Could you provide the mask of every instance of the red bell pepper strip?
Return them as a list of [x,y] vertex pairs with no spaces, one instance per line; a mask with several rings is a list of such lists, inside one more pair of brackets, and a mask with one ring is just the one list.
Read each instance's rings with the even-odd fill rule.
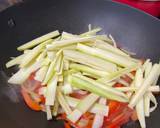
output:
[[72,128],[68,122],[64,122],[64,127],[67,128]]
[[30,108],[33,110],[38,111],[42,110],[41,106],[31,98],[31,97],[22,87],[21,92],[21,93],[25,102],[28,106]]

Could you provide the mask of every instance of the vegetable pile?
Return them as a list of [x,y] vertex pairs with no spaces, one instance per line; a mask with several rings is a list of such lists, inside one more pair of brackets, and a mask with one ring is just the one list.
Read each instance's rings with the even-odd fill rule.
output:
[[[152,94],[159,93],[160,89],[157,83],[160,73],[160,64],[158,63],[153,64],[149,58],[145,60],[134,58],[132,53],[117,47],[116,43],[112,36],[97,34],[97,32],[101,31],[101,28],[92,29],[89,25],[89,31],[78,35],[65,32],[59,33],[58,31],[54,31],[33,40],[17,48],[18,51],[23,51],[22,55],[14,58],[5,64],[7,68],[18,65],[19,69],[8,81],[8,83],[21,85],[21,92],[24,100],[30,109],[37,111],[42,111],[46,112],[48,120],[51,120],[54,115],[59,119],[65,120],[65,128],[71,128],[71,126],[77,128],[119,128],[130,120],[135,121],[138,119],[141,127],[146,128],[145,117],[149,117],[151,112],[155,110],[157,106],[157,102],[155,96]],[[153,105],[150,105],[152,101]]]

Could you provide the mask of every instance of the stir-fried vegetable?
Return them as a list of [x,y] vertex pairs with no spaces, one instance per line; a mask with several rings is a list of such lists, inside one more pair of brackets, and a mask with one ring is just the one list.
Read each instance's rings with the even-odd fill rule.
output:
[[20,51],[31,48],[47,40],[55,37],[59,35],[59,32],[58,31],[55,31],[51,32],[47,34],[33,40],[23,45],[18,47],[17,49]]
[[[141,127],[144,128],[146,127],[145,120],[144,105],[144,98],[141,98],[138,102],[136,106],[137,115],[140,123]],[[136,87],[140,87],[142,85],[143,79],[143,73],[141,68],[139,68],[136,73],[135,78],[135,85]]]
[[85,45],[81,44],[78,44],[77,47],[77,49],[87,54],[88,54],[99,57],[100,58],[101,58],[114,63],[121,66],[125,67],[129,67],[130,66],[135,65],[135,62],[130,59],[130,58],[123,56],[122,56],[118,54],[116,54],[106,50],[101,50],[103,49],[89,47]]
[[[42,111],[46,112],[48,120],[51,120],[53,116],[57,116],[57,118],[65,120],[65,128],[71,128],[71,126],[77,128],[119,128],[130,120],[134,121],[138,119],[142,128],[146,128],[145,116],[150,116],[150,113],[156,109],[157,103],[155,96],[152,94],[160,92],[160,88],[157,83],[160,73],[160,63],[153,64],[149,58],[144,61],[140,59],[132,57],[132,53],[118,48],[116,42],[112,36],[102,35],[96,33],[102,30],[100,27],[92,29],[92,25],[88,25],[89,30],[87,32],[77,35],[65,32],[60,33],[56,31],[51,32],[41,37],[35,39],[17,48],[19,51],[23,51],[22,55],[16,57],[5,64],[7,68],[18,65],[19,70],[7,81],[12,84],[21,84],[21,92],[24,100],[28,107],[36,111]],[[153,106],[149,105],[152,101]]]

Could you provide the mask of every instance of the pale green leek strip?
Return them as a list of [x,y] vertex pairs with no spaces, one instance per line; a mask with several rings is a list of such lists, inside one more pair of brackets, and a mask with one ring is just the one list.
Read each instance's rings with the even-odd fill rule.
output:
[[58,93],[58,88],[57,90],[58,86],[56,89],[56,94],[55,99],[54,103],[55,102],[52,110],[52,114],[53,116],[57,116],[59,107],[58,96],[57,97]]
[[37,38],[29,42],[18,47],[17,49],[20,51],[31,48],[47,40],[51,38],[53,38],[59,35],[59,33],[56,29],[56,31],[51,32],[47,34]]
[[54,41],[53,43],[46,46],[47,50],[54,50],[58,48],[61,48],[66,46],[75,44],[83,42],[87,42],[94,41],[95,40],[95,36],[91,36],[87,37],[83,37],[79,38],[81,37],[69,39],[68,40],[64,40]]
[[62,108],[68,116],[70,113],[71,115],[72,111],[70,107],[64,97],[62,93],[61,94],[61,90],[59,86],[58,88],[57,97],[60,105],[61,105]]
[[[152,66],[152,62],[149,62],[144,68],[144,77],[146,78],[149,74],[151,72]],[[155,82],[155,84],[156,84],[156,83]]]
[[23,51],[25,55],[25,53],[28,53],[32,50],[27,49]]
[[[101,128],[103,124],[104,116],[102,115],[96,114],[93,121],[92,128]],[[99,103],[105,105],[106,105],[106,99],[101,97],[99,100]],[[107,114],[108,116],[108,111]]]
[[[141,100],[140,98],[136,105],[136,110],[139,122],[140,122],[141,128],[146,128],[145,118],[144,107],[144,100],[142,96]],[[143,80],[143,72],[141,68],[140,68],[136,71],[135,80],[135,87],[141,88],[140,87],[142,86]]]
[[150,62],[150,59],[147,59],[144,63],[142,67],[143,71],[144,71]]
[[39,95],[44,95],[42,96],[46,97],[47,87],[45,86],[43,87],[41,87],[38,92]]
[[76,38],[80,37],[78,35],[74,35],[70,33],[64,32],[62,32],[62,39],[67,39]]
[[91,31],[92,29],[92,28],[91,24],[88,24],[88,31]]
[[96,114],[93,121],[92,128],[101,128],[103,125],[104,120],[104,116]]
[[[48,70],[45,78],[42,84],[44,85],[48,83],[47,82],[51,79],[53,75],[58,69],[61,63],[59,61],[62,56],[61,51],[59,51],[55,58],[51,63]],[[56,69],[55,70],[55,68],[56,68]]]
[[87,32],[80,34],[81,37],[93,35],[97,35],[95,34],[103,29],[99,27],[94,29],[93,29]]
[[90,94],[85,97],[85,98],[80,101],[76,107],[72,112],[72,113],[67,116],[68,119],[74,123],[79,120],[80,117],[91,108],[98,99],[100,97],[98,95],[91,93]]
[[130,84],[124,80],[120,78],[120,79],[117,80],[117,82],[127,87],[131,85]]
[[73,91],[72,87],[68,81],[68,76],[65,76],[64,79],[62,88],[61,88],[63,93],[65,94],[69,94],[73,92]]
[[[131,92],[138,91],[139,88],[135,87],[130,87],[132,86],[128,87],[115,87],[116,89],[123,92],[127,92],[130,91]],[[152,86],[148,88],[147,92],[160,92],[160,88],[159,85],[154,85],[156,86]]]
[[133,65],[129,67],[124,68],[116,72],[114,72],[105,77],[98,79],[99,82],[105,83],[115,80],[120,77],[126,74],[127,74],[132,71],[137,69],[137,68],[141,66],[138,64],[137,65]]
[[[131,92],[127,92],[127,97],[130,99],[133,93],[134,92],[129,91]],[[135,87],[135,81],[134,79],[130,85],[131,88]]]
[[77,62],[91,67],[96,69],[108,72],[112,72],[116,71],[117,68],[115,64],[111,63],[99,58],[95,57],[82,53],[78,51],[72,50],[64,50],[63,53],[65,59],[70,60],[74,62]]
[[47,120],[51,120],[52,118],[51,107],[48,105],[46,105],[46,110],[47,116]]
[[[133,81],[135,77],[131,72],[125,74],[132,79]],[[125,68],[119,67],[118,66],[118,71],[122,70],[123,69]]]
[[51,62],[49,58],[47,57],[45,58],[44,59],[42,63],[43,66],[48,66]]
[[84,72],[95,75],[95,76],[99,77],[103,77],[108,75],[110,73],[103,71],[97,70],[89,67],[81,64],[77,64],[71,63],[69,67],[72,69],[73,69]]
[[32,72],[36,71],[38,69],[42,66],[42,62],[40,61],[34,63],[30,66],[25,68],[22,68],[11,77],[10,78],[8,81],[8,83],[15,84],[19,84],[20,85],[24,83],[28,78]]
[[46,85],[51,78],[54,74],[55,73],[54,69],[55,65],[55,60],[50,63],[50,64],[47,72],[44,80],[43,81],[42,85]]
[[[95,103],[89,110],[89,112],[96,114],[107,116],[108,110],[109,110],[108,106],[97,103]],[[75,108],[79,103],[79,102],[82,100],[75,98],[65,95],[65,98],[70,107],[71,107]]]
[[101,78],[98,76],[96,76],[92,74],[84,72],[82,72],[82,75],[96,79]]
[[131,73],[127,73],[127,77],[128,75],[133,81],[134,79],[134,75]]
[[99,96],[95,94],[91,93],[88,95],[80,101],[76,107],[76,109],[80,110],[83,114],[88,111],[99,98]]
[[56,52],[54,51],[47,51],[47,56],[52,62],[54,60],[56,56]]
[[22,61],[25,55],[26,54],[22,54],[22,55],[16,57],[6,63],[6,67],[9,68],[15,65],[21,64]]
[[96,40],[95,43],[95,47],[105,50],[115,53],[120,55],[129,57],[129,55],[120,50],[121,49],[116,48],[110,44],[107,43],[101,40]]
[[58,99],[56,97],[55,102],[53,107],[52,114],[53,116],[57,116],[58,112],[59,104]]
[[62,54],[58,55],[59,57],[57,59],[56,64],[54,68],[54,69],[58,75],[61,75],[63,70],[63,58]]
[[151,84],[152,86],[152,84],[155,80],[156,77],[160,75],[160,65],[158,64],[154,64],[149,75],[146,77],[141,87],[140,88],[132,98],[129,104],[129,105],[132,109],[143,96],[146,91]]
[[[106,83],[100,82],[100,83],[105,85],[108,86],[112,87],[113,86],[118,82],[114,81],[110,81],[112,82],[108,82]],[[99,82],[98,79],[97,82]]]
[[90,82],[92,85],[93,86],[95,86],[102,89],[106,90],[106,92],[112,93],[116,95],[122,96],[122,97],[126,98],[126,95],[123,93],[111,87],[107,86],[104,85],[98,82],[97,81],[90,78],[84,76],[80,74],[73,74],[73,76],[76,76],[82,79],[83,80]]
[[112,40],[110,38],[109,39],[107,35],[96,35],[96,39],[104,41],[106,43],[113,44]]
[[65,70],[69,70],[69,66],[70,64],[69,60],[63,59],[63,69]]
[[114,47],[117,48],[117,44],[115,40],[112,36],[113,35],[109,34],[109,38],[112,40],[113,44]]
[[154,106],[151,107],[149,111],[152,112],[156,109],[158,104],[156,99],[154,95],[151,93],[150,94],[150,98],[154,105]]
[[70,75],[74,73],[77,73],[78,71],[74,69],[69,69],[71,70],[64,71],[64,75],[63,73],[64,77],[68,77],[66,76]]
[[54,104],[56,93],[57,84],[58,80],[58,76],[55,74],[49,82],[48,82],[46,94],[46,100],[45,105],[49,105],[53,106]]
[[[150,113],[149,111],[150,107],[150,92],[146,92],[144,95],[144,104],[145,116],[149,117]],[[149,59],[147,60],[146,60],[143,66],[144,74],[145,79],[149,74],[152,68],[152,64]]]
[[60,48],[54,49],[57,50],[66,50],[64,49],[72,50],[76,49],[76,44],[72,44],[74,45],[71,45]]
[[[83,79],[76,76],[71,76],[70,74],[69,79],[69,81],[72,86],[75,87],[85,90],[89,91],[98,95],[109,99],[116,100],[122,102],[128,102],[128,99],[120,96],[116,94],[110,92],[110,90],[111,90],[115,91],[119,93],[116,89],[112,88],[110,88],[106,86],[105,85],[105,89],[96,85],[97,84],[93,84],[92,82],[84,80]],[[121,95],[124,95],[122,92]],[[109,90],[107,89],[109,88]]]
[[51,39],[49,40],[48,40],[37,46],[28,53],[27,53],[23,59],[21,64],[20,67],[25,67],[26,66],[34,59],[39,55],[42,49],[44,49],[44,48],[46,44],[51,42],[53,40]]
[[45,58],[47,54],[47,51],[45,49],[36,59],[36,61],[39,61]]
[[43,82],[44,79],[46,75],[48,70],[48,66],[45,65],[41,67],[36,73],[34,79],[35,77],[35,80],[42,82]]
[[[64,81],[63,73],[62,74],[59,74],[59,79],[58,79],[58,82],[63,82]],[[58,74],[57,74],[58,75]]]
[[129,58],[118,54],[113,53],[109,51],[96,48],[90,47],[86,45],[80,44],[78,44],[77,47],[78,50],[87,54],[95,56],[111,62],[121,66],[124,67],[129,67],[136,64],[137,63],[133,61]]
[[136,53],[130,51],[124,48],[120,48],[122,51],[129,55],[136,55]]

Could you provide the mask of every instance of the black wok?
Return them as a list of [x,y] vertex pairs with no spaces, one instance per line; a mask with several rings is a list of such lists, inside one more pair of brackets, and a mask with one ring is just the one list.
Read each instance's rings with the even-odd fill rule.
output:
[[[16,86],[7,85],[5,80],[13,70],[5,68],[5,63],[9,58],[11,56],[15,56],[19,54],[16,50],[16,47],[23,43],[35,38],[46,33],[57,29],[63,31],[74,33],[79,33],[83,32],[87,30],[87,25],[91,24],[94,26],[99,26],[103,28],[103,32],[108,34],[112,34],[119,43],[119,45],[133,52],[136,52],[138,57],[150,58],[154,61],[158,61],[160,56],[160,21],[153,17],[142,12],[124,5],[105,0],[47,0],[45,1],[39,0],[26,1],[26,2],[19,4],[4,11],[0,13],[0,68],[1,72],[0,93],[0,127],[3,128],[59,128],[63,127],[62,121],[46,121],[46,113],[41,113],[35,112],[26,107],[23,101],[19,96],[18,91]],[[147,118],[147,128],[159,128],[160,122],[160,106],[152,113],[150,118]],[[124,128],[139,128],[139,126],[135,123],[130,123]],[[18,94],[17,100],[13,99]],[[160,103],[160,98],[158,98],[158,102]]]

